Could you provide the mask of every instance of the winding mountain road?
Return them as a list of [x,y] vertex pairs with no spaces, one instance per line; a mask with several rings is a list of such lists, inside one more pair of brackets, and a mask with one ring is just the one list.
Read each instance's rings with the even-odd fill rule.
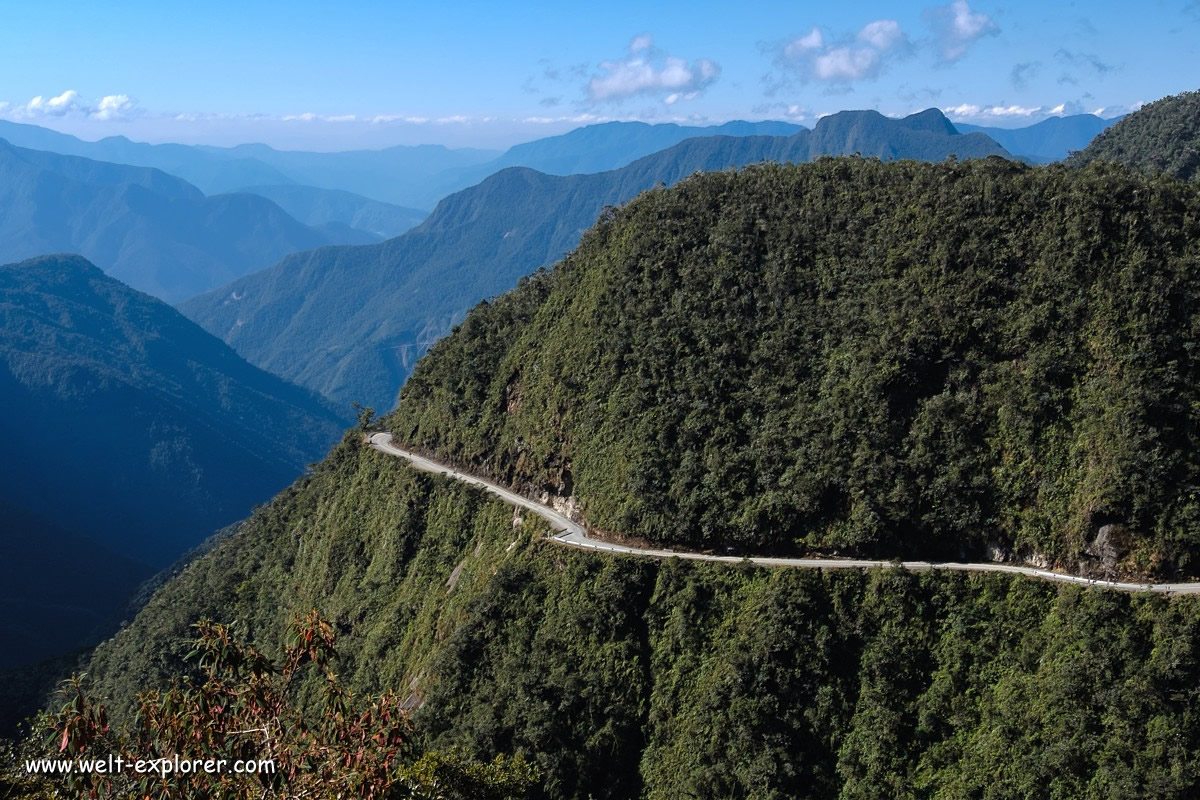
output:
[[643,548],[598,541],[589,537],[584,527],[551,508],[486,480],[457,471],[450,467],[393,445],[391,433],[375,433],[368,436],[369,445],[382,453],[406,459],[418,470],[444,475],[481,488],[499,497],[510,504],[524,508],[545,519],[558,533],[551,539],[562,545],[583,549],[609,552],[661,559],[674,558],[697,561],[732,563],[748,562],[757,566],[828,569],[852,569],[900,567],[913,571],[941,570],[1016,574],[1051,581],[1132,592],[1151,592],[1167,594],[1200,594],[1200,582],[1150,584],[1092,579],[1042,569],[994,563],[979,563],[810,558],[756,557],[725,556],[664,549]]

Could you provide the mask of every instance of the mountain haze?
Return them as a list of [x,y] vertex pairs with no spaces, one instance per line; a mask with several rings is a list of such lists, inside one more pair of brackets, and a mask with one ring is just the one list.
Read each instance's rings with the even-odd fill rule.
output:
[[792,123],[770,121],[756,122],[734,121],[712,126],[684,126],[673,123],[652,124],[632,121],[614,121],[581,127],[562,134],[515,145],[495,159],[474,166],[446,171],[435,178],[428,188],[431,202],[479,182],[502,169],[510,167],[527,167],[550,175],[565,175],[600,172],[618,169],[639,159],[688,139],[712,136],[742,137],[749,136],[790,136],[804,129]]
[[265,198],[247,194],[204,196],[196,187],[156,169],[115,164],[16,147],[0,139],[0,263],[56,252],[79,252],[125,283],[172,303],[218,286],[246,273],[269,265],[288,253],[334,243],[371,242],[372,235],[348,230],[330,232],[305,226]]
[[411,229],[428,217],[428,212],[389,204],[344,191],[289,184],[285,185],[245,187],[242,191],[268,198],[289,214],[305,224],[319,228],[331,225],[343,226],[377,237],[381,240],[390,239]]
[[389,408],[417,357],[435,340],[449,331],[473,304],[515,286],[519,278],[555,261],[572,248],[605,206],[621,204],[660,183],[670,185],[691,174],[766,161],[800,162],[819,155],[857,152],[883,158],[944,159],[952,154],[965,158],[1004,154],[1004,150],[982,134],[959,135],[938,111],[932,110],[897,121],[873,112],[847,112],[822,119],[813,131],[802,129],[791,136],[709,137],[690,139],[617,170],[589,175],[551,176],[524,168],[507,168],[474,187],[444,199],[425,223],[396,239],[374,246],[330,248],[289,257],[279,264],[180,305],[181,310],[256,365],[334,398]]
[[0,120],[0,137],[19,147],[81,157],[120,164],[156,168],[187,181],[208,195],[232,192],[249,185],[269,185],[291,183],[292,179],[263,162],[252,158],[229,158],[207,153],[193,146],[177,144],[151,144],[134,142],[122,136],[109,137],[93,142],[38,126]]
[[466,149],[454,150],[437,145],[428,145],[330,153],[280,150],[261,144],[246,144],[233,147],[139,143],[118,135],[92,142],[37,126],[0,120],[0,136],[17,146],[123,164],[157,168],[186,180],[210,195],[242,191],[247,187],[295,184],[354,192],[376,200],[404,205],[420,205],[409,200],[412,187],[445,170],[467,166],[494,158],[496,151]]
[[972,125],[964,123],[954,123],[956,128],[963,133],[976,132],[986,134],[1014,155],[1028,158],[1036,162],[1050,162],[1065,159],[1073,152],[1084,149],[1096,136],[1119,121],[1123,117],[1104,118],[1091,114],[1080,114],[1061,117],[1052,117],[1030,126],[1011,129]]

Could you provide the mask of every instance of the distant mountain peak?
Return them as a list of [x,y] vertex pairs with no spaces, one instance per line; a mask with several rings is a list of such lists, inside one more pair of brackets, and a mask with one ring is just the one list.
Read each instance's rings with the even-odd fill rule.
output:
[[962,135],[940,109],[930,108],[913,114],[898,120],[899,123],[912,130],[922,130],[951,136]]

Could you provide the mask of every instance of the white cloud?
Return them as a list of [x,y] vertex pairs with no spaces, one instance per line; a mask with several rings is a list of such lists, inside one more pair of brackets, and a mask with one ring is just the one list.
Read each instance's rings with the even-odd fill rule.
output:
[[1085,105],[1083,100],[1069,100],[1052,105],[1028,106],[997,104],[987,105],[967,103],[942,108],[943,112],[952,120],[965,122],[988,123],[1027,125],[1052,117],[1081,114],[1089,114],[1109,118],[1134,111],[1141,106],[1140,102],[1130,104],[1104,107],[1096,107]]
[[617,118],[603,115],[598,115],[587,113],[581,114],[555,117],[537,116],[527,117],[521,120],[522,122],[534,124],[569,123],[586,125],[612,121]]
[[127,94],[105,96],[101,99],[92,115],[93,118],[101,120],[124,120],[137,113],[136,104]]
[[808,33],[785,44],[777,63],[791,71],[797,72],[802,81],[815,80],[835,84],[846,84],[875,77],[881,72],[889,59],[903,55],[911,51],[911,44],[896,20],[881,19],[867,23],[853,36],[833,42],[828,41],[820,29],[815,27]]
[[9,119],[33,121],[41,119],[66,118],[88,119],[100,121],[125,121],[141,113],[136,103],[128,95],[120,94],[108,95],[96,101],[84,100],[76,90],[69,90],[53,97],[38,96],[23,104],[0,103],[0,114]]
[[807,52],[821,50],[824,46],[824,38],[822,33],[819,28],[814,27],[809,34],[798,38],[787,44],[784,49],[785,56],[792,58],[796,58],[803,57]]
[[1043,113],[1049,113],[1045,106],[1025,107],[1015,105],[1003,106],[999,105],[985,106],[964,103],[956,106],[946,107],[942,109],[945,114],[952,119],[979,118],[1001,119],[1028,118]]
[[796,122],[800,122],[812,118],[813,114],[808,108],[796,103],[776,102],[772,103],[761,103],[751,107],[754,114],[768,115],[772,118],[783,118]]
[[885,51],[905,41],[905,36],[898,23],[894,20],[881,19],[869,23],[860,30],[857,38],[872,45],[880,51]]
[[633,38],[629,46],[629,50],[633,53],[637,53],[650,50],[653,46],[653,38],[649,33],[639,35]]
[[972,43],[982,37],[999,34],[999,27],[989,16],[981,12],[972,11],[967,0],[953,0],[948,5],[936,7],[926,11],[924,17],[936,36],[942,60],[947,63],[956,61],[963,57]]
[[680,57],[659,54],[653,46],[653,41],[648,33],[634,37],[629,46],[629,56],[622,60],[601,62],[599,74],[593,75],[587,86],[588,98],[594,102],[618,101],[640,95],[664,95],[664,102],[671,104],[695,98],[720,77],[720,65],[708,59],[699,59],[691,63]]

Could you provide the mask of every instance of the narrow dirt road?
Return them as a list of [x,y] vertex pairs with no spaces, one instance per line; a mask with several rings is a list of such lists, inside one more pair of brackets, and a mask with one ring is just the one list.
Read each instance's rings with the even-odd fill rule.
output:
[[1200,582],[1154,584],[1100,580],[1034,568],[995,563],[907,561],[900,562],[876,560],[722,556],[691,552],[637,547],[609,543],[590,538],[584,527],[551,508],[486,480],[457,471],[448,466],[395,446],[390,433],[374,433],[367,438],[371,446],[381,452],[408,460],[415,469],[444,475],[481,488],[498,496],[506,502],[526,509],[545,519],[557,532],[552,541],[576,548],[662,559],[677,558],[688,560],[728,563],[748,562],[758,566],[771,567],[831,569],[856,569],[899,566],[912,571],[940,570],[1018,574],[1039,579],[1115,590],[1172,594],[1200,594]]

